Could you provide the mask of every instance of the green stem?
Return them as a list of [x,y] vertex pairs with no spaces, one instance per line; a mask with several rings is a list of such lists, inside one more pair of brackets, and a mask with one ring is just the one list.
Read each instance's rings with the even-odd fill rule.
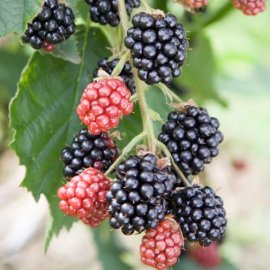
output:
[[138,98],[138,103],[140,108],[143,125],[143,129],[146,135],[147,139],[147,143],[148,149],[151,153],[155,154],[156,150],[156,141],[154,133],[153,124],[150,118],[150,115],[148,110],[148,106],[146,100],[143,86],[141,81],[138,77],[138,76],[135,70],[134,74],[136,87],[136,90]]
[[129,143],[123,150],[121,154],[115,161],[111,166],[106,172],[105,175],[108,176],[116,167],[129,152],[147,135],[143,132],[133,138]]
[[127,50],[121,57],[118,63],[114,69],[111,75],[113,77],[118,76],[121,72],[125,64],[129,58],[130,56],[130,51]]
[[185,102],[176,94],[171,90],[164,84],[160,83],[158,83],[157,86],[160,90],[161,89],[165,96],[166,97],[168,97],[172,103],[172,100],[174,100],[180,103],[181,103]]
[[118,0],[118,4],[119,12],[121,20],[122,28],[123,26],[124,34],[128,33],[127,32],[129,23],[128,16],[126,10],[125,1],[123,0]]
[[186,178],[182,171],[181,171],[177,165],[174,161],[172,156],[171,155],[171,154],[167,148],[164,144],[157,140],[156,142],[159,149],[164,152],[166,156],[170,158],[172,164],[175,170],[182,180],[185,186],[187,187],[191,186],[191,185],[190,181]]
[[145,0],[142,0],[141,2],[143,6],[144,7],[146,12],[148,13],[152,13],[154,9],[151,8]]

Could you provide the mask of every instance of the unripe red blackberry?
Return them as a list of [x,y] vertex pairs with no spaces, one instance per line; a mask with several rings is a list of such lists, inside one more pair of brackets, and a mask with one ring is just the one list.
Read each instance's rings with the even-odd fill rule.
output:
[[121,228],[122,232],[127,235],[133,234],[135,232],[141,232],[146,229],[155,228],[158,224],[160,220],[164,219],[165,215],[167,212],[167,198],[175,187],[176,185],[180,184],[180,180],[175,175],[170,166],[159,168],[156,157],[151,154],[147,154],[142,157],[136,156],[131,156],[119,165],[116,171],[116,182],[113,183],[110,190],[107,194],[107,202],[109,203],[110,223],[111,227],[115,229]]
[[181,111],[174,111],[169,113],[167,122],[162,126],[162,132],[159,136],[159,140],[166,145],[176,163],[186,176],[195,175],[204,170],[204,164],[207,164],[211,162],[212,158],[218,156],[218,146],[223,140],[223,136],[219,130],[219,120],[209,115],[206,109],[188,105]]
[[205,268],[211,268],[218,267],[221,263],[222,259],[219,253],[218,244],[214,241],[210,246],[206,247],[203,247],[199,245],[195,244],[196,245],[191,245],[188,250],[188,254],[191,258],[193,260]]
[[[108,24],[114,27],[118,26],[120,22],[120,19],[118,9],[118,0],[85,0],[85,1],[89,6],[90,4],[90,16],[93,21],[97,23],[104,25]],[[138,0],[125,0],[126,10],[128,15],[130,15],[133,9],[139,7],[142,1]]]
[[177,222],[179,222],[181,230],[185,238],[192,242],[199,242],[200,245],[205,246],[209,246],[213,242],[219,241],[225,235],[227,221],[226,216],[226,212],[223,206],[223,200],[218,196],[214,192],[211,187],[201,187],[197,185],[183,189],[175,191],[172,196],[172,204],[174,208],[173,211]]
[[22,41],[25,43],[29,43],[35,49],[43,49],[48,52],[52,51],[55,47],[55,45],[69,38],[75,32],[76,28],[74,21],[75,19],[72,9],[68,7],[62,3],[59,4],[57,0],[45,0],[41,12],[33,19],[32,23],[28,23],[26,31],[22,37]]
[[97,82],[92,82],[88,85],[84,91],[79,104],[77,108],[77,113],[81,121],[88,127],[88,131],[92,134],[97,135],[103,132],[107,132],[111,129],[117,127],[122,116],[127,115],[131,113],[133,109],[133,104],[130,100],[131,93],[130,92],[123,81],[117,78],[113,78],[109,79],[103,79]]
[[138,70],[138,74],[139,78],[149,84],[155,84],[162,82],[165,84],[170,84],[174,77],[180,76],[181,72],[181,68],[185,61],[188,44],[186,37],[185,31],[182,25],[178,23],[176,18],[173,14],[168,14],[164,17],[161,15],[152,15],[142,12],[140,12],[133,17],[132,22],[133,26],[128,30],[125,42],[126,47],[130,49],[133,59],[133,64]]
[[194,10],[198,9],[203,8],[208,4],[208,0],[175,0],[175,2],[182,4],[184,7],[190,10]]
[[[128,62],[126,62],[120,74],[119,75],[123,80],[129,90],[130,90],[131,94],[135,94],[136,91],[135,88],[134,76],[132,71],[132,67],[130,63]],[[93,78],[98,77],[98,71],[100,68],[110,75],[111,75],[114,69],[117,65],[119,61],[119,59],[114,59],[110,61],[109,62],[108,58],[103,58],[98,62],[98,66],[95,70],[93,74]]]
[[113,140],[109,137],[108,133],[102,133],[98,135],[93,135],[89,133],[86,129],[82,129],[79,134],[75,136],[70,146],[67,147],[62,151],[61,158],[65,164],[63,172],[65,177],[70,178],[78,174],[86,168],[92,167],[104,172],[110,167],[117,157],[119,152],[117,146]]
[[142,244],[140,246],[140,254],[142,262],[147,265],[151,266],[159,270],[165,270],[165,268],[170,267],[177,263],[178,258],[184,245],[184,240],[178,226],[173,222],[169,220],[162,220],[156,228],[151,229],[147,230],[145,235],[142,240]]
[[233,0],[233,5],[238,9],[242,10],[242,12],[246,15],[250,16],[254,16],[261,12],[264,12],[266,8],[266,0]]
[[98,170],[94,168],[88,168],[73,178],[63,186],[58,189],[58,196],[60,200],[59,205],[60,210],[64,212],[67,216],[74,216],[81,220],[92,227],[97,227],[102,221],[108,217],[108,211],[107,213],[108,206],[106,202],[106,194],[110,188],[111,184],[110,180],[102,173]]

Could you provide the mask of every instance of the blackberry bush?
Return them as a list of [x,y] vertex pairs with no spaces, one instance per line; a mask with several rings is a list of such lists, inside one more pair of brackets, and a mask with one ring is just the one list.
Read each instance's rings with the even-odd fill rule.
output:
[[[128,62],[126,62],[122,70],[119,75],[123,80],[132,95],[136,92],[135,87],[134,77],[132,71],[132,67],[130,63]],[[93,74],[93,78],[98,77],[98,71],[100,68],[102,69],[110,75],[111,75],[114,69],[117,65],[119,63],[119,59],[114,59],[110,61],[109,62],[108,58],[103,58],[98,62],[98,66],[95,70]]]
[[[118,0],[85,0],[88,5],[90,5],[90,16],[93,21],[100,24],[104,25],[108,24],[114,27],[118,26],[120,22],[120,19],[118,11]],[[139,7],[141,2],[140,0],[125,0],[126,10],[128,14],[129,15],[130,15],[133,9]]]
[[21,40],[25,43],[29,43],[35,49],[40,49],[42,48],[46,51],[52,51],[55,47],[55,45],[69,38],[75,32],[76,28],[74,21],[75,19],[72,9],[62,3],[59,4],[57,0],[45,0],[41,12],[34,18],[32,22],[27,24],[27,28]]
[[86,129],[82,129],[79,134],[75,136],[70,146],[66,147],[62,152],[61,158],[65,164],[64,171],[64,176],[68,178],[72,177],[81,172],[86,168],[92,167],[104,172],[109,168],[118,156],[119,151],[115,142],[111,139],[107,133],[102,133],[98,135],[93,135],[89,133]]
[[204,170],[204,164],[210,163],[212,159],[218,155],[218,146],[223,140],[223,136],[219,129],[219,120],[209,115],[206,109],[188,105],[181,111],[174,111],[169,113],[167,122],[162,126],[162,132],[159,136],[159,140],[166,145],[176,163],[186,176],[195,175]]
[[[204,35],[203,28],[228,13],[230,6],[226,1],[208,10],[206,15],[197,20],[197,11],[205,10],[206,1],[194,0],[178,0],[195,14],[185,12],[184,8],[176,15],[184,21],[182,26],[172,13],[165,14],[162,10],[153,10],[147,3],[152,2],[157,7],[165,6],[165,1],[142,1],[142,7],[135,16],[132,10],[140,5],[140,0],[88,0],[92,21],[117,27],[97,26],[86,19],[84,7],[89,8],[84,2],[68,1],[76,13],[79,29],[72,39],[50,56],[30,51],[31,56],[18,84],[18,92],[11,105],[11,125],[15,130],[13,146],[27,170],[27,177],[23,184],[38,199],[43,192],[50,204],[52,220],[47,246],[53,234],[58,234],[62,227],[70,228],[74,217],[93,227],[97,227],[108,217],[111,228],[120,230],[126,235],[146,231],[140,248],[141,262],[161,270],[176,263],[180,254],[184,239],[206,246],[221,240],[226,228],[226,219],[222,201],[209,187],[192,186],[192,175],[198,174],[218,153],[218,146],[223,137],[219,129],[219,121],[209,115],[205,109],[187,105],[177,95],[181,92],[170,89],[173,81],[174,89],[179,89],[179,80],[172,80],[180,75],[187,56],[188,43],[184,26],[187,25],[193,45],[186,77],[180,82],[191,94],[200,93],[200,98],[217,97],[214,92],[212,56],[209,35]],[[42,1],[42,10],[35,17],[38,1],[33,0],[22,6],[16,0],[0,1],[0,36],[6,36],[9,32],[23,35],[23,41],[31,44],[34,48],[52,51],[58,43],[67,39],[75,32],[74,16],[71,8],[55,0]],[[108,133],[112,128],[120,136],[121,154]],[[169,113],[168,120],[162,119],[165,111],[169,111],[166,100],[182,110]],[[62,169],[59,165],[59,151],[64,148],[61,155],[64,166],[65,184],[57,190],[62,184]],[[113,237],[105,237],[102,246],[114,247]],[[81,121],[85,126],[72,140],[71,135],[76,133]],[[34,18],[24,33],[23,29],[28,18]],[[60,212],[54,207],[58,193]],[[249,7],[248,11],[255,11],[259,2]],[[157,122],[165,123],[161,131]],[[6,1],[10,3],[11,11],[6,8]],[[9,38],[0,45],[10,44]],[[10,18],[16,8],[16,16]],[[96,235],[104,232],[104,226]],[[18,65],[9,70],[16,71]],[[158,139],[155,132],[161,133]],[[126,264],[120,261],[119,266]],[[165,7],[171,10],[171,5]],[[157,83],[155,87],[148,86]]]
[[181,68],[185,61],[188,44],[183,26],[177,22],[177,18],[171,14],[167,14],[163,17],[162,15],[148,14],[144,12],[140,12],[133,17],[132,22],[133,26],[128,30],[125,42],[126,47],[130,49],[131,51],[134,66],[138,69],[138,75],[140,79],[148,84],[156,84],[160,82],[166,84],[170,84],[174,78],[180,76],[181,72]]
[[199,242],[200,245],[204,246],[208,246],[215,242],[219,241],[225,235],[227,221],[226,216],[226,212],[223,206],[223,200],[218,196],[214,192],[211,187],[201,187],[197,185],[192,186],[184,189],[175,191],[172,196],[172,201],[174,209],[173,211],[177,222],[179,222],[181,230],[186,239],[192,242]]
[[180,183],[169,165],[162,169],[157,166],[157,158],[151,154],[147,154],[142,157],[136,156],[131,156],[119,165],[116,171],[116,182],[113,183],[110,190],[107,194],[107,202],[109,203],[110,223],[111,227],[115,229],[121,228],[122,232],[127,235],[133,234],[135,232],[141,232],[146,229],[155,228],[158,224],[164,218],[167,211],[167,203],[166,199],[170,194],[176,185]]

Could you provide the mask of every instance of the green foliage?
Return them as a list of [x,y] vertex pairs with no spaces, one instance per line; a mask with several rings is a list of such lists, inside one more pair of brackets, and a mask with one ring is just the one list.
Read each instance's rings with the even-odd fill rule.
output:
[[[41,194],[45,194],[50,204],[51,213],[53,218],[52,231],[57,234],[62,226],[69,228],[74,220],[64,216],[58,208],[58,202],[56,198],[56,193],[57,189],[62,183],[62,167],[59,157],[61,151],[64,145],[67,144],[80,128],[79,120],[76,115],[76,108],[82,91],[89,81],[89,77],[96,65],[99,58],[109,53],[105,48],[108,45],[106,39],[100,30],[93,28],[90,29],[85,27],[80,29],[78,36],[81,60],[81,64],[78,65],[67,62],[49,55],[43,56],[38,53],[34,54],[27,66],[18,85],[18,92],[11,106],[11,125],[16,131],[15,138],[12,146],[20,158],[21,164],[25,165],[27,169],[27,173],[22,185],[32,192],[37,201]],[[49,237],[53,234],[49,232]]]
[[98,258],[102,265],[102,269],[105,270],[117,269],[118,270],[131,270],[132,268],[121,260],[120,258],[122,254],[125,250],[118,244],[117,245],[117,240],[115,234],[112,233],[107,223],[103,223],[99,228],[92,230],[93,234],[97,248],[98,248]]
[[26,25],[38,12],[41,5],[41,0],[0,0],[0,37],[6,35],[10,33],[23,33]]

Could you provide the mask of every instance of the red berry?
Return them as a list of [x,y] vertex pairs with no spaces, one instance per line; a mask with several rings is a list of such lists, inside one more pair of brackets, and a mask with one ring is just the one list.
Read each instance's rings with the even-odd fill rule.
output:
[[130,92],[124,83],[124,82],[119,79],[114,78],[110,79],[104,79],[97,82],[93,82],[88,85],[84,91],[79,104],[77,108],[77,113],[79,117],[84,124],[88,126],[88,129],[91,134],[97,135],[103,132],[107,132],[111,129],[116,127],[119,123],[120,118],[124,115],[127,115],[131,113],[133,109],[133,105],[130,99]]
[[159,270],[163,270],[167,267],[173,266],[177,261],[181,253],[181,250],[184,244],[184,240],[182,235],[177,224],[172,220],[162,220],[156,228],[147,230],[145,235],[142,240],[142,245],[141,243],[140,249],[141,261],[145,264],[153,267]]
[[56,46],[52,44],[50,44],[46,42],[44,42],[43,45],[43,50],[47,52],[52,52],[55,48]]
[[238,9],[242,10],[244,14],[250,16],[254,16],[261,12],[265,11],[266,7],[266,1],[264,0],[233,0],[233,5]]
[[210,245],[211,246],[204,247],[200,245],[196,244],[191,246],[191,247],[188,254],[192,259],[202,266],[206,268],[215,267],[219,266],[221,262],[221,257],[219,253],[218,246],[216,242],[215,242]]
[[208,4],[208,0],[179,0],[179,2],[183,4],[186,8],[191,9],[198,9],[204,7]]
[[106,195],[110,188],[111,184],[110,180],[101,172],[97,169],[89,167],[91,168],[86,169],[79,175],[74,177],[68,182],[63,186],[58,189],[58,197],[60,198],[59,207],[65,214],[71,216],[75,216],[79,219],[81,219],[84,223],[88,224],[92,227],[97,227],[108,215],[108,206],[106,202]]
[[244,171],[248,166],[246,161],[245,160],[235,159],[237,160],[233,160],[232,163],[233,168],[237,171]]

